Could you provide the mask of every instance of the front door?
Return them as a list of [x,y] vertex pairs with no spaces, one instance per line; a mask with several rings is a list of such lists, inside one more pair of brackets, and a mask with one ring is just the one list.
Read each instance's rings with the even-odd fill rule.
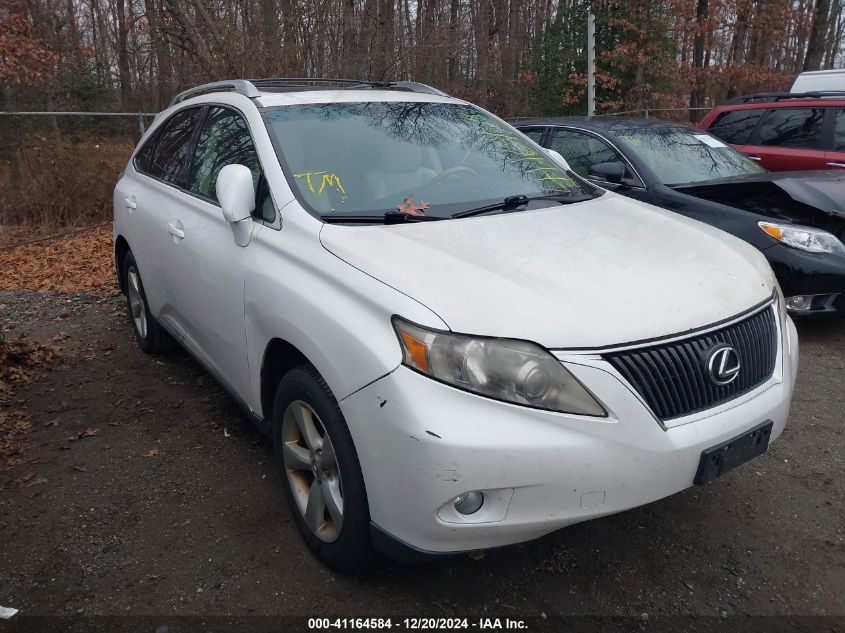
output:
[[[261,172],[258,159],[248,125],[241,114],[228,107],[210,106],[197,140],[187,177],[187,190],[182,194],[183,202],[171,218],[169,228],[172,238],[173,294],[184,335],[184,344],[238,394],[248,394],[249,381],[246,351],[244,308],[245,273],[251,246],[240,247],[235,243],[232,228],[224,218],[217,200],[216,187],[217,176],[223,167],[230,164],[241,164],[250,167],[257,185]],[[260,230],[262,224],[254,223],[253,231]]]

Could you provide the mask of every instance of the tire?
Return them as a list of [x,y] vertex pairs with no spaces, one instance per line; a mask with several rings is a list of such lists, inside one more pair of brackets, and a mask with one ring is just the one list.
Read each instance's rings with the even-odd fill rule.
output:
[[121,272],[127,303],[128,316],[138,345],[142,351],[148,354],[159,354],[173,351],[177,346],[175,340],[163,329],[150,312],[139,270],[134,257],[130,250],[125,256],[122,262]]
[[370,567],[374,560],[370,534],[370,515],[365,486],[354,444],[337,402],[323,379],[311,365],[305,364],[291,370],[282,378],[276,392],[273,410],[273,441],[277,468],[294,519],[303,538],[316,557],[330,568],[347,573],[361,572]]

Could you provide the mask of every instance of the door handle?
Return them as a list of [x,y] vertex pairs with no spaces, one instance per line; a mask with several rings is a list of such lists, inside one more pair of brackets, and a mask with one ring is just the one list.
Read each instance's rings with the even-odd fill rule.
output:
[[133,196],[133,198],[126,198],[125,201],[125,205],[127,209],[131,210],[135,210],[137,209],[137,205],[135,201]]
[[845,163],[835,162],[827,162],[826,165],[832,167],[841,168],[845,168]]
[[179,239],[184,239],[185,236],[183,224],[180,221],[168,223],[168,233],[173,236]]
[[761,157],[757,156],[750,155],[746,156],[750,159],[758,162],[762,160]]

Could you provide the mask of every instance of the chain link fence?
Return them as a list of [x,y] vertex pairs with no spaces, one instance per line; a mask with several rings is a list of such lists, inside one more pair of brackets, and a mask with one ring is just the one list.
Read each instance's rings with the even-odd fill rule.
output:
[[653,119],[692,124],[702,119],[705,113],[711,110],[712,106],[698,107],[692,108],[688,107],[676,108],[646,108],[607,113],[605,116],[612,116]]
[[134,146],[155,115],[151,113],[101,112],[46,112],[2,111],[0,115],[0,238],[0,244],[15,243],[48,235],[100,224],[111,219],[113,187]]

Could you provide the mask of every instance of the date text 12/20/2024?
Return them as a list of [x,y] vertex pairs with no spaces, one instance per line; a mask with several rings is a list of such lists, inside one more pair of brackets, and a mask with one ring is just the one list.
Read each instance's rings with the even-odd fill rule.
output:
[[475,619],[463,618],[387,618],[308,618],[308,629],[313,631],[338,629],[357,630],[373,629],[378,630],[469,630],[473,629],[489,631],[522,630],[528,629],[527,623],[520,619],[488,617],[483,617]]

